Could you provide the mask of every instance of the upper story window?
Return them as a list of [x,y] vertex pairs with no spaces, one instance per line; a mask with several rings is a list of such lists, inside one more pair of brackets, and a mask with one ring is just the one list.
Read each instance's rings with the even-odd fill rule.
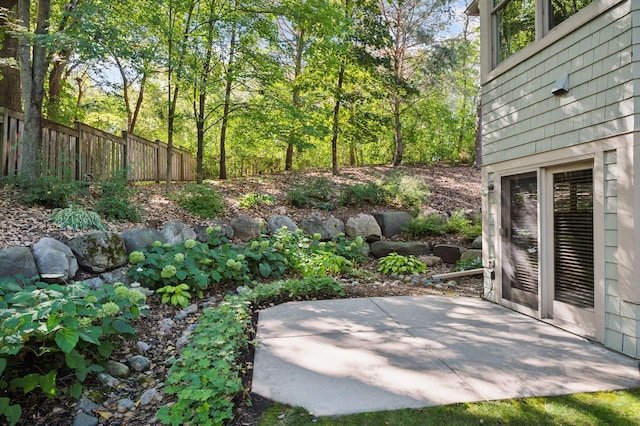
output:
[[501,62],[513,54],[534,41],[535,41],[535,0],[494,0],[494,11],[496,30],[496,43],[497,63]]
[[[494,67],[528,45],[541,38],[549,31],[582,9],[596,0],[491,0],[492,9],[491,13],[494,30]],[[548,16],[545,22],[544,16]]]
[[583,8],[590,4],[595,0],[550,0],[549,26],[550,30],[573,15]]

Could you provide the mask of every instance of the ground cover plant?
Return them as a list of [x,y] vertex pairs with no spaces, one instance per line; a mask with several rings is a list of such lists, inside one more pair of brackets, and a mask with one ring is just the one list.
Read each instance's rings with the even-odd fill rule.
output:
[[272,406],[258,422],[258,426],[298,426],[311,424],[344,426],[369,425],[394,425],[437,426],[441,425],[464,426],[487,425],[530,425],[541,426],[564,425],[581,425],[590,426],[605,425],[628,426],[640,424],[640,388],[620,391],[578,394],[562,396],[532,398],[457,404],[420,409],[388,411],[350,415],[337,418],[317,418],[303,409],[277,405]]
[[[37,389],[49,399],[65,394],[79,399],[82,389],[82,384],[90,373],[103,371],[107,361],[122,337],[130,338],[136,334],[129,322],[140,314],[139,306],[145,302],[145,296],[137,290],[128,289],[122,285],[106,286],[98,290],[90,290],[83,282],[65,285],[38,282],[19,285],[14,281],[0,281],[0,413],[11,426],[20,420],[22,409],[19,404],[12,403],[12,396],[19,392],[26,394]],[[37,372],[33,370],[34,364],[38,366]]]
[[92,229],[97,230],[109,230],[108,226],[103,222],[97,213],[85,209],[79,206],[71,204],[67,208],[55,210],[51,216],[50,220],[64,229],[79,230],[88,230]]
[[220,195],[210,184],[187,184],[179,191],[173,194],[172,197],[177,203],[187,211],[199,217],[206,218],[214,217],[225,209]]
[[476,217],[472,219],[467,218],[466,214],[460,210],[456,210],[446,219],[440,214],[433,214],[425,216],[420,216],[412,218],[410,222],[403,228],[403,232],[412,237],[417,238],[428,236],[434,236],[446,234],[458,234],[464,236],[465,240],[472,241],[483,233],[480,218]]

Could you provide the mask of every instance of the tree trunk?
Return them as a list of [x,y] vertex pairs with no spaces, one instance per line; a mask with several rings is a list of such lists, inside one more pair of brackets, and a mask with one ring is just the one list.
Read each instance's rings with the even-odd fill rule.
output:
[[339,71],[336,92],[336,97],[333,115],[332,144],[332,174],[337,176],[338,172],[337,145],[339,134],[339,113],[342,96],[342,90],[344,75],[344,66],[341,66]]
[[402,161],[403,157],[403,144],[401,123],[400,100],[398,99],[394,99],[394,109],[393,113],[394,117],[395,143],[395,155],[393,161],[393,166],[396,167],[400,165]]
[[206,92],[201,90],[198,99],[198,110],[196,118],[197,142],[196,165],[196,183],[200,185],[203,181],[203,177],[204,141],[205,130],[204,132],[205,116]]
[[236,43],[236,26],[234,22],[232,29],[232,32],[230,41],[229,60],[227,71],[225,92],[224,105],[220,137],[220,142],[219,179],[227,179],[226,160],[226,133],[228,125],[230,105],[231,94],[233,79],[233,65]]
[[[2,77],[0,80],[0,105],[17,112],[23,112],[22,108],[20,71],[17,67],[5,66],[0,66],[0,74]],[[18,48],[19,44],[18,39],[5,32],[4,40],[0,44],[0,58],[5,59],[13,59],[18,61]],[[0,8],[11,10],[15,8],[17,4],[17,0],[0,0]],[[6,20],[0,17],[0,27],[4,27]]]
[[[294,60],[294,72],[292,94],[292,102],[295,108],[301,107],[300,90],[297,80],[302,71],[302,59],[304,48],[305,29],[299,29],[296,39],[296,48]],[[292,142],[289,142],[287,147],[285,163],[285,170],[288,171],[292,170],[293,162],[294,146]],[[293,135],[291,135],[293,140]]]
[[[42,110],[44,95],[44,84],[46,69],[46,47],[41,38],[47,35],[49,30],[50,0],[39,0],[34,42],[32,46],[29,37],[22,37],[19,42],[19,54],[24,105],[25,121],[23,139],[22,162],[22,173],[26,178],[36,179],[40,173],[40,160],[39,156],[42,137]],[[19,0],[19,10],[20,18],[27,31],[30,20],[30,2],[26,0]]]

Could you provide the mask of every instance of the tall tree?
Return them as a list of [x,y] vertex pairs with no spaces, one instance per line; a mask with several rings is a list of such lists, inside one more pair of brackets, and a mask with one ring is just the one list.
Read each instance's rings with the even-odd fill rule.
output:
[[450,4],[452,0],[380,0],[380,8],[382,16],[387,25],[392,42],[390,46],[383,50],[385,56],[389,61],[389,69],[385,77],[386,86],[393,119],[395,146],[393,165],[398,166],[402,163],[404,149],[402,127],[402,116],[414,97],[419,93],[414,83],[415,72],[419,65],[426,49],[436,41],[438,35],[446,25],[451,12]]
[[10,17],[15,17],[18,0],[0,0],[0,105],[15,111],[22,112],[22,103],[20,87],[20,72],[17,65],[18,57],[18,39],[10,28]]
[[24,126],[22,160],[22,173],[25,177],[33,179],[40,175],[40,161],[39,154],[42,137],[42,110],[45,91],[44,86],[47,61],[47,46],[49,30],[49,21],[51,9],[50,0],[38,0],[35,6],[37,14],[35,21],[35,28],[32,33],[30,26],[31,18],[31,0],[18,0],[19,17],[23,30],[19,37],[19,59],[24,108]]

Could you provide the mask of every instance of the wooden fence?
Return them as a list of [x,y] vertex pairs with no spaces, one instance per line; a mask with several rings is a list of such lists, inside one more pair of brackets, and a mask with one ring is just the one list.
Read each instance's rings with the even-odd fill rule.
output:
[[[123,131],[120,137],[78,122],[73,128],[43,119],[43,135],[41,147],[42,174],[52,175],[68,180],[81,180],[89,178],[97,180],[107,179],[121,170],[126,170],[128,181],[152,181],[159,182],[167,179],[166,168],[168,147],[165,143],[158,141],[153,142]],[[23,115],[0,107],[0,177],[11,176],[19,173],[22,167],[21,142],[24,131]],[[172,153],[172,181],[195,181],[195,160],[187,150],[173,147]]]

